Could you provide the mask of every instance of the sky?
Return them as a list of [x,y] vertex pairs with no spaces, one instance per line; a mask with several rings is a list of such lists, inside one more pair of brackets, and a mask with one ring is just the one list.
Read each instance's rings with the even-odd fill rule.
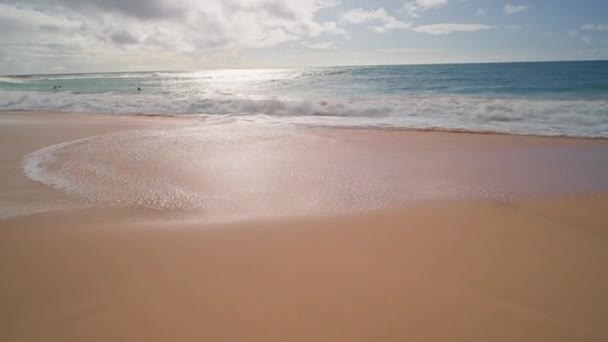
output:
[[348,65],[454,63],[562,60],[608,60],[608,0],[382,0],[378,1],[360,0],[67,0],[0,0],[0,74],[16,74],[164,70],[193,70],[213,68],[261,68]]

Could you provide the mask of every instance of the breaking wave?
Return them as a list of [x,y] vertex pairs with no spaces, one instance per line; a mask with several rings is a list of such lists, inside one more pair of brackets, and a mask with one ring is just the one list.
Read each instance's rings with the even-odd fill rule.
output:
[[416,129],[438,129],[560,136],[608,137],[608,99],[551,99],[494,97],[451,95],[362,97],[358,98],[327,98],[307,99],[301,98],[245,96],[209,92],[196,95],[176,93],[150,94],[123,93],[81,94],[68,91],[54,92],[0,91],[0,110],[53,110],[98,113],[162,115],[236,116],[250,119],[319,125],[388,127]]

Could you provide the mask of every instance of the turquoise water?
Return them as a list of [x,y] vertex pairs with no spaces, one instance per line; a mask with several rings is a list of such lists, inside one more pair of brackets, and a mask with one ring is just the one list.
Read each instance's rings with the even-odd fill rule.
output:
[[55,110],[122,114],[194,115],[204,117],[234,117],[250,120],[274,121],[307,124],[350,126],[395,127],[422,129],[481,131],[525,134],[608,137],[608,62],[548,62],[542,63],[467,64],[453,65],[381,66],[286,69],[217,70],[190,72],[158,72],[46,75],[35,75],[19,77],[0,77],[0,109],[11,110],[51,109]]

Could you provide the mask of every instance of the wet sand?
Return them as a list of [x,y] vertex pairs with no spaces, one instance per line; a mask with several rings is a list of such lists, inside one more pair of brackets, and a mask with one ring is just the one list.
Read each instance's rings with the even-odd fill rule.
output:
[[[46,205],[37,213],[15,214],[0,220],[0,341],[202,341],[403,341],[602,341],[608,338],[608,274],[608,198],[606,194],[574,193],[545,194],[539,198],[435,200],[372,211],[265,219],[243,218],[237,222],[209,223],[196,214],[167,215],[145,208],[124,208],[85,203],[25,177],[20,167],[24,156],[40,148],[68,140],[125,130],[185,123],[154,118],[115,118],[56,114],[49,124],[46,114],[2,114],[3,119],[18,120],[20,125],[0,126],[1,160],[0,203],[13,210],[34,200],[58,203],[52,211]],[[552,146],[579,151],[598,151],[606,148],[606,141],[463,134],[395,132],[400,138],[431,150],[441,141],[457,146],[497,144],[510,151],[527,147]],[[584,169],[565,169],[561,177],[571,177],[578,172],[601,170],[605,162],[590,157]],[[371,130],[380,145],[394,140],[394,136]],[[587,182],[564,190],[586,189]]]

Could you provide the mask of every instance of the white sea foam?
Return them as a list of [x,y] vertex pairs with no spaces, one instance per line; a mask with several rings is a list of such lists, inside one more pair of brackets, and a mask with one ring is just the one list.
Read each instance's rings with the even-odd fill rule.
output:
[[[197,195],[166,181],[160,181],[148,175],[134,175],[127,172],[121,172],[117,165],[112,165],[113,160],[109,154],[120,153],[119,145],[132,139],[136,142],[140,134],[134,131],[91,137],[49,146],[31,153],[24,159],[23,166],[25,174],[31,179],[66,192],[70,195],[88,200],[92,202],[100,202],[113,205],[138,206],[156,209],[171,209],[195,205],[199,202]],[[138,155],[142,153],[147,156],[149,152],[143,151],[134,148],[127,150]],[[113,141],[111,145],[103,146],[107,140]],[[72,152],[74,157],[64,157]],[[119,157],[116,163],[124,161]],[[88,159],[93,155],[93,160]]]
[[[525,149],[479,148],[465,145],[455,148],[450,144],[427,150],[389,144],[378,148],[363,134],[352,135],[346,130],[322,131],[303,129],[296,125],[255,123],[232,119],[222,122],[180,128],[125,131],[67,142],[43,148],[27,156],[23,163],[24,172],[29,178],[65,192],[71,196],[93,203],[160,210],[199,210],[210,217],[237,214],[241,215],[306,214],[383,208],[419,200],[471,198],[507,199],[514,195],[533,195],[550,191],[585,192],[608,187],[604,173],[608,171],[608,159],[603,149],[550,149],[531,146]],[[518,175],[509,178],[509,184],[495,169],[506,170],[517,165]],[[560,173],[551,173],[557,167]]]
[[131,94],[117,93],[95,94],[79,94],[66,91],[54,93],[46,92],[0,91],[0,109],[40,109],[121,114],[144,114],[177,115],[183,114],[248,116],[252,119],[311,124],[349,126],[401,127],[415,129],[439,129],[528,134],[597,137],[608,137],[608,100],[593,99],[583,100],[494,98],[490,97],[456,96],[410,96],[345,99],[333,98],[304,99],[294,98],[265,98],[257,96],[240,96],[207,90],[203,90],[197,95],[179,93],[159,94]]
[[22,77],[14,77],[0,76],[0,83],[8,83],[21,84],[27,81],[27,79]]
[[[275,158],[264,146],[287,134],[263,129],[244,130],[240,124],[224,128],[194,127],[179,129],[126,131],[76,140],[46,147],[29,154],[24,160],[23,167],[25,174],[32,179],[65,192],[72,196],[89,201],[119,206],[136,207],[160,210],[167,209],[187,210],[197,208],[211,209],[236,205],[230,201],[238,197],[233,193],[243,186],[250,187],[249,183],[244,184],[248,166]],[[206,184],[210,179],[215,184],[224,184],[225,188],[220,192],[211,190]],[[222,182],[227,176],[231,182]]]
[[411,200],[410,196],[437,197],[446,198],[474,193],[480,194],[499,193],[481,186],[476,189],[466,185],[450,184],[432,179],[399,184],[390,176],[364,165],[357,165],[358,152],[345,155],[340,152],[343,147],[314,159],[301,158],[298,148],[302,146],[322,151],[336,142],[331,138],[305,133],[292,126],[234,122],[229,124],[209,125],[175,129],[127,131],[77,140],[46,147],[26,156],[23,165],[25,173],[29,178],[63,191],[70,195],[93,203],[160,210],[202,210],[210,216],[217,214],[254,214],[258,215],[291,214],[380,208]]

